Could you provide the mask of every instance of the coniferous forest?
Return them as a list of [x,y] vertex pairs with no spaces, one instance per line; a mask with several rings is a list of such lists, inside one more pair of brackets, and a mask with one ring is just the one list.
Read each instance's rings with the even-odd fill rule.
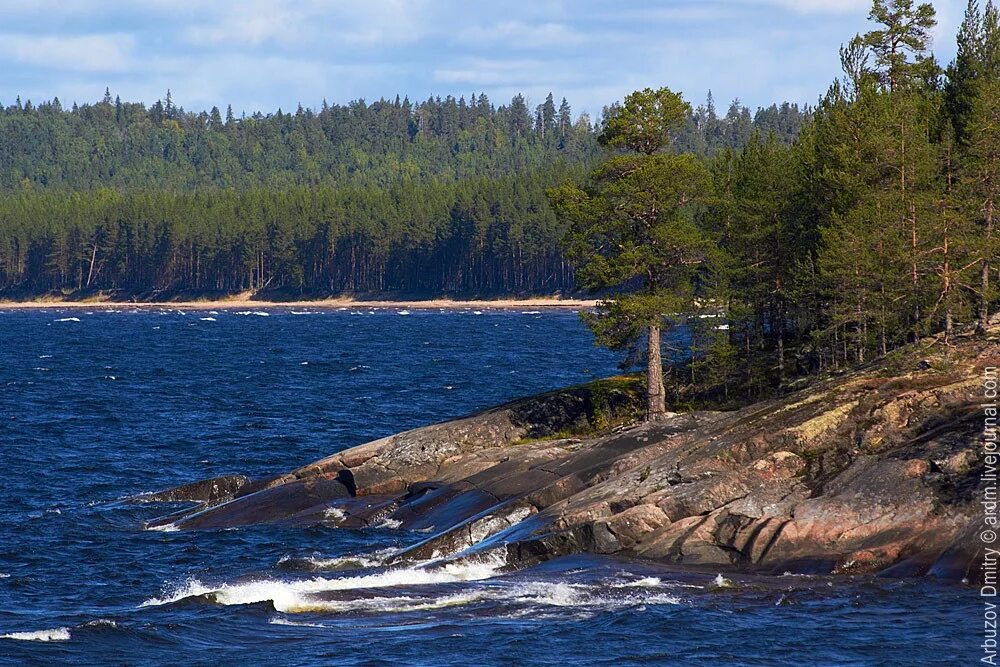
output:
[[[58,100],[37,105],[19,101],[0,112],[0,289],[29,295],[56,290],[114,290],[130,294],[280,290],[290,293],[396,292],[416,294],[462,294],[549,293],[574,290],[573,270],[560,249],[565,228],[555,219],[545,195],[545,187],[582,174],[598,154],[596,126],[584,115],[574,116],[566,100],[557,105],[551,95],[532,111],[522,95],[497,108],[483,95],[455,100],[353,102],[345,106],[236,118],[231,110],[192,114],[174,105],[170,95],[149,107],[112,98],[109,90],[100,103],[64,109]],[[759,110],[754,117],[735,101],[720,118],[710,97],[691,117],[681,140],[704,156],[747,144],[756,130],[788,143],[795,137],[808,112],[787,104]]]
[[[697,313],[688,382],[727,394],[735,387],[741,396],[760,394],[802,373],[857,366],[928,334],[940,334],[946,344],[960,322],[984,330],[997,301],[998,262],[995,223],[1000,186],[1000,20],[996,4],[970,1],[958,37],[957,58],[944,69],[930,51],[930,34],[936,23],[934,6],[905,0],[875,0],[870,16],[871,30],[848,41],[839,52],[844,75],[832,84],[791,143],[756,130],[744,147],[720,149],[707,158],[685,151],[682,138],[689,106],[670,89],[638,91],[609,111],[598,140],[610,150],[588,178],[550,190],[551,199],[571,230],[568,243],[582,286],[620,294],[587,319],[602,344],[628,349],[648,341],[648,359],[659,356],[659,326],[674,313]],[[662,391],[656,392],[658,364],[649,363],[650,413],[663,412]]]

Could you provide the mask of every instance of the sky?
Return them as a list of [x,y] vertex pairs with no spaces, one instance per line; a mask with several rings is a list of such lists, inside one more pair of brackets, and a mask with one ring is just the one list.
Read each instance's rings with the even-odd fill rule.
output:
[[[124,100],[153,103],[170,89],[174,103],[194,111],[232,104],[236,113],[319,106],[325,98],[329,103],[407,96],[416,101],[432,96],[486,94],[498,105],[520,92],[536,105],[550,92],[567,98],[575,111],[598,116],[602,107],[639,88],[668,86],[698,105],[711,89],[720,108],[736,97],[752,108],[776,102],[814,103],[839,73],[838,47],[867,28],[868,0],[500,0],[492,2],[425,0],[0,0],[0,103],[11,104],[17,96],[37,102],[57,96],[65,104],[99,101],[106,87]],[[954,56],[954,38],[966,0],[937,0],[938,20],[934,48],[942,63]]]

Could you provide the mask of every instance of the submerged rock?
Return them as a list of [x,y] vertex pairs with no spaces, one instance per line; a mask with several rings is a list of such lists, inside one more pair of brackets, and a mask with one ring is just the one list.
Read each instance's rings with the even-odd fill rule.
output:
[[236,474],[221,476],[187,484],[158,492],[143,494],[130,498],[130,502],[143,503],[170,502],[191,502],[212,503],[231,498],[252,481],[245,475]]
[[517,402],[462,419],[421,428],[352,448],[279,476],[258,482],[232,481],[226,494],[182,491],[203,488],[214,480],[162,493],[158,499],[193,498],[206,504],[153,523],[182,529],[226,527],[266,522],[327,523],[348,527],[389,526],[420,532],[418,542],[394,555],[397,561],[466,556],[505,547],[511,566],[526,565],[580,551],[626,555],[721,571],[918,575],[975,580],[980,576],[982,509],[976,494],[984,464],[979,455],[983,433],[983,370],[1000,362],[996,328],[986,339],[967,337],[947,352],[922,345],[919,359],[908,362],[905,350],[857,372],[822,381],[784,397],[730,412],[694,412],[628,428],[619,424],[634,416],[642,393],[630,385],[586,385]]

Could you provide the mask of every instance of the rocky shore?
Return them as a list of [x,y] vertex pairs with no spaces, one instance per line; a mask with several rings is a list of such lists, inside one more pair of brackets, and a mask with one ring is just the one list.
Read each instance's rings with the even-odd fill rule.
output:
[[608,380],[526,399],[458,420],[420,428],[348,449],[287,473],[258,481],[232,474],[141,497],[145,501],[192,501],[195,506],[151,522],[149,528],[186,530],[223,528],[262,523],[331,524],[351,529],[381,524],[412,532],[413,544],[394,556],[396,562],[467,558],[504,548],[509,568],[522,567],[578,551],[666,561],[678,567],[765,573],[830,573],[936,577],[951,581],[978,580],[982,560],[980,478],[983,472],[984,375],[989,367],[1000,367],[1000,329],[994,327],[986,336],[960,335],[949,349],[939,341],[924,340],[854,372],[825,378],[781,397],[729,412],[694,411],[646,425],[635,421],[642,389],[632,379]]

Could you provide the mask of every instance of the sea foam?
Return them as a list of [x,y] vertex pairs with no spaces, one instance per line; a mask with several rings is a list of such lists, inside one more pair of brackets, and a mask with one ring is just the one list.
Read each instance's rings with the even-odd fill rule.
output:
[[0,639],[7,639],[27,641],[40,641],[44,642],[57,641],[68,641],[71,637],[69,628],[60,627],[56,628],[34,631],[14,632],[2,635],[0,635]]
[[330,591],[428,585],[484,580],[496,575],[506,562],[506,553],[501,550],[481,559],[450,563],[432,569],[420,566],[392,569],[377,573],[352,577],[329,578],[321,577],[289,581],[266,579],[212,587],[196,579],[190,579],[159,598],[152,598],[142,603],[142,607],[155,606],[177,602],[186,598],[204,596],[215,603],[230,606],[270,601],[277,611],[292,613],[315,610],[321,608],[335,610],[329,605],[338,604],[315,599],[312,595]]

